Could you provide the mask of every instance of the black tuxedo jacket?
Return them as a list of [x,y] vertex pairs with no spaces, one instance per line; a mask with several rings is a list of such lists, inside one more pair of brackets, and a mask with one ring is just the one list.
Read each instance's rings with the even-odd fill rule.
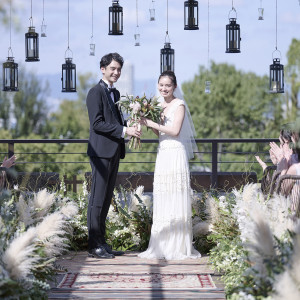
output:
[[[120,144],[121,147],[121,153],[120,158],[125,158],[125,145],[124,140],[122,137],[123,127],[126,126],[122,114],[114,103],[108,91],[105,83],[101,79],[100,82],[89,90],[86,101],[90,123],[90,134],[87,152],[88,156],[94,156],[104,158],[112,158],[115,154]],[[120,94],[116,89],[115,98],[115,102],[119,100]]]

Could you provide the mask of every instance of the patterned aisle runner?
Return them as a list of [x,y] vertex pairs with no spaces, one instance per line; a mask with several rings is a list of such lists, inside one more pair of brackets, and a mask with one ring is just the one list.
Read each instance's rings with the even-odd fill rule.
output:
[[216,287],[210,275],[208,274],[131,274],[95,274],[73,273],[67,273],[57,288],[64,289],[117,289],[162,289],[215,289]]

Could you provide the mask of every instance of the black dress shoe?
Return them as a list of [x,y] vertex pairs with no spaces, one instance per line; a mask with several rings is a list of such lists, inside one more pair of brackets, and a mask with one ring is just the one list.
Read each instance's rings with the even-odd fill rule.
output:
[[88,251],[88,255],[89,257],[93,257],[103,259],[111,259],[115,257],[112,253],[108,253],[103,246],[99,246],[98,248],[95,248]]
[[115,256],[120,256],[125,254],[126,253],[122,251],[118,251],[112,250],[111,246],[107,244],[102,244],[101,246],[105,249],[107,253],[112,254]]

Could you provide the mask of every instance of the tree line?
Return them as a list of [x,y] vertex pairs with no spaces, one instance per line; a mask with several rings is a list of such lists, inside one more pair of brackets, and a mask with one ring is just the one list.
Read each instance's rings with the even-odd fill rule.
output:
[[[277,138],[283,124],[294,121],[298,115],[298,97],[300,86],[300,41],[293,38],[287,54],[288,63],[285,67],[285,94],[268,94],[268,76],[259,76],[254,73],[241,71],[230,65],[211,62],[209,70],[202,66],[192,80],[184,82],[181,87],[190,109],[196,132],[196,138]],[[87,139],[89,134],[89,124],[85,101],[88,90],[96,83],[96,76],[90,73],[80,75],[78,79],[78,91],[76,100],[62,100],[57,110],[49,114],[49,108],[52,104],[45,101],[50,93],[49,87],[45,84],[41,84],[35,74],[22,70],[19,75],[19,83],[20,91],[16,93],[0,92],[0,120],[1,124],[0,139]],[[30,171],[51,171],[76,174],[91,170],[85,153],[86,149],[86,144],[26,144],[17,144],[15,153],[27,153],[18,155],[18,161],[48,161],[59,162],[63,161],[86,162],[73,164],[33,164],[19,165],[19,169]],[[220,166],[220,171],[231,171],[235,170],[244,171],[248,168],[257,172],[260,168],[255,164],[241,165],[225,162],[242,160],[255,161],[254,156],[250,155],[246,158],[233,153],[237,152],[254,152],[266,151],[267,147],[262,147],[252,144],[221,144],[219,148],[219,160],[224,162]],[[143,144],[142,153],[133,153],[139,150],[133,151],[120,166],[120,171],[154,171],[155,154],[148,153],[156,150],[157,145]],[[210,157],[206,152],[210,151],[210,145],[199,145],[199,153],[194,160],[204,163],[196,165],[192,168],[199,170],[206,170],[210,168],[210,164],[204,161],[210,161]],[[207,80],[211,81],[211,94],[204,94],[204,84]],[[143,138],[156,138],[152,131],[144,129]],[[1,145],[2,157],[7,150],[7,145]],[[151,161],[151,164],[141,163],[136,165],[138,161]]]

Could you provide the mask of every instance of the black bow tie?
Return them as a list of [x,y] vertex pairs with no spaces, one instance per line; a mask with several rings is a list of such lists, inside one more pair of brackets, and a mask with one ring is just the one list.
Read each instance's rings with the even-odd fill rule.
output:
[[108,91],[109,93],[117,91],[116,90],[116,88],[112,87],[113,88],[108,88]]

